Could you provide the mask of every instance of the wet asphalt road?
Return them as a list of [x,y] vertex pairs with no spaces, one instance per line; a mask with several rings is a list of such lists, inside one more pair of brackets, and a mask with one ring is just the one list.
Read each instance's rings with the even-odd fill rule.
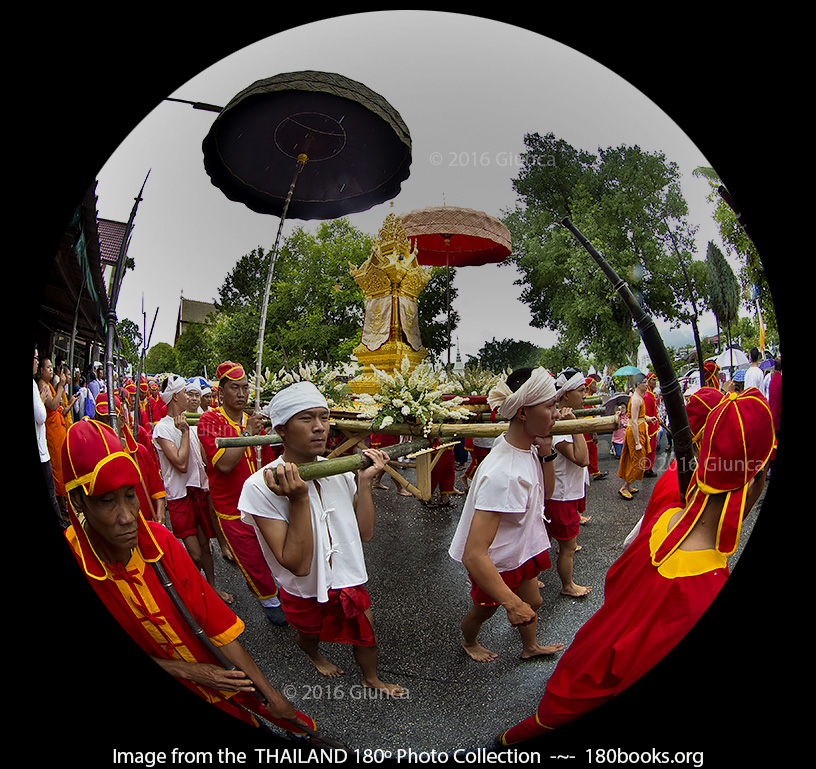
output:
[[[314,718],[321,730],[359,751],[378,749],[394,756],[398,749],[452,754],[457,750],[493,749],[493,737],[533,713],[558,657],[521,661],[519,632],[510,627],[501,608],[483,628],[480,642],[500,655],[492,663],[475,663],[461,650],[459,623],[470,605],[469,582],[463,567],[451,559],[447,552],[465,497],[457,497],[452,508],[429,509],[413,497],[398,496],[386,475],[389,490],[374,489],[378,518],[373,541],[364,544],[379,652],[380,678],[403,686],[409,694],[401,699],[370,696],[362,688],[350,646],[324,643],[322,652],[345,671],[343,677],[327,679],[319,674],[295,644],[292,627],[272,627],[249,592],[236,567],[221,558],[216,545],[216,576],[219,586],[235,595],[234,609],[247,625],[241,640],[272,683],[301,710]],[[622,551],[624,538],[642,515],[656,478],[642,480],[640,493],[630,502],[618,497],[617,459],[609,453],[609,435],[599,437],[599,466],[609,477],[591,482],[586,513],[593,519],[581,528],[578,540],[583,549],[575,557],[575,582],[594,587],[588,598],[576,599],[560,595],[560,584],[554,566],[543,575],[537,635],[541,643],[561,642],[568,646],[581,625],[602,605],[605,572]],[[752,529],[754,514],[744,525],[741,547],[731,559],[732,570]],[[656,470],[663,470],[673,455],[659,451]],[[409,468],[404,475],[413,483],[414,471]],[[555,564],[555,547],[550,554]]]

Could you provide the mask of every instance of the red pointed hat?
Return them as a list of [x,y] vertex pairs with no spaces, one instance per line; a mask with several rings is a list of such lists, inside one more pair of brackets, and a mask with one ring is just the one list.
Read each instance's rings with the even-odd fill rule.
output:
[[718,374],[720,369],[716,362],[712,360],[704,362],[704,368],[705,380],[703,383],[704,386],[720,389],[720,384]]
[[[109,406],[107,392],[102,391],[95,397],[95,410],[97,414],[107,416],[109,412]],[[116,394],[114,394],[114,403],[117,414],[121,413],[121,404],[120,397]]]
[[695,444],[699,442],[706,419],[713,409],[720,404],[726,396],[721,390],[710,387],[701,387],[688,397],[686,403],[686,409],[692,433],[692,439]]
[[245,376],[245,371],[242,365],[240,364],[229,361],[225,361],[218,366],[216,376],[219,381],[225,378],[235,381],[239,380]]
[[[103,416],[107,416],[109,411],[109,404],[106,392],[100,392],[95,399],[95,406],[96,414]],[[138,450],[138,445],[131,431],[127,425],[122,426],[123,437],[125,438],[125,447],[128,452],[132,454]],[[121,401],[118,395],[114,395],[114,402],[117,416],[121,415]]]
[[662,563],[681,544],[701,515],[710,496],[714,494],[726,494],[717,533],[716,550],[724,555],[731,555],[736,550],[743,518],[748,485],[752,478],[764,468],[775,447],[775,433],[769,404],[756,387],[745,391],[726,394],[706,419],[699,442],[700,452],[697,468],[686,495],[687,508],[684,514],[653,553],[652,560],[655,565]]
[[[141,485],[142,479],[138,465],[129,453],[125,451],[115,431],[101,422],[85,417],[68,428],[62,450],[62,471],[67,493],[80,486],[88,496],[99,496],[125,486]],[[105,566],[96,554],[71,503],[69,494],[69,516],[79,543],[84,569],[89,576],[99,579],[106,578]],[[161,556],[161,551],[140,513],[139,518],[139,545],[145,560],[155,560]]]

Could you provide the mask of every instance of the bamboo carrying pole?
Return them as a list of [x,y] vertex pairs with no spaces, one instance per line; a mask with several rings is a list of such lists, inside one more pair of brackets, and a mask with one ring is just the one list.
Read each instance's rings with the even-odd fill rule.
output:
[[[509,422],[475,424],[471,423],[433,425],[428,433],[427,438],[480,437],[497,437],[508,429]],[[577,419],[556,420],[552,431],[552,435],[569,435],[589,433],[609,433],[619,428],[619,420],[617,415]],[[276,435],[244,436],[216,438],[216,446],[220,448],[280,444],[280,437]],[[422,425],[402,423],[376,428],[376,432],[394,435],[413,435],[421,438],[423,432]],[[375,432],[372,422],[359,420],[332,420],[332,426],[342,431],[361,433]]]
[[[352,472],[370,467],[372,462],[365,454],[351,454],[328,460],[297,464],[298,471],[302,480],[307,481],[339,474],[346,472]],[[401,443],[381,448],[392,460],[400,457],[430,448],[432,443],[427,439],[422,438],[406,443]],[[276,483],[278,482],[275,467],[271,468]]]

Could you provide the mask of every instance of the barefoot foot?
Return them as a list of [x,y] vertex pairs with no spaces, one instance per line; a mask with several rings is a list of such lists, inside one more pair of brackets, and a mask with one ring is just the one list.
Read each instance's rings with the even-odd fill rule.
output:
[[561,651],[565,648],[564,644],[557,643],[555,644],[547,645],[543,646],[538,644],[531,648],[522,650],[521,659],[531,659],[543,656],[551,656]]
[[572,583],[569,585],[562,587],[561,594],[573,597],[583,597],[589,594],[592,589],[592,586],[582,586]]
[[362,683],[364,687],[379,690],[391,697],[401,697],[405,694],[405,690],[400,685],[385,683],[376,678],[372,680],[363,680]]
[[324,657],[319,654],[316,656],[307,655],[310,660],[321,674],[328,677],[338,677],[344,673],[344,671],[329,661]]
[[471,658],[478,662],[488,662],[497,658],[497,654],[482,646],[477,642],[469,644],[463,641],[461,645]]

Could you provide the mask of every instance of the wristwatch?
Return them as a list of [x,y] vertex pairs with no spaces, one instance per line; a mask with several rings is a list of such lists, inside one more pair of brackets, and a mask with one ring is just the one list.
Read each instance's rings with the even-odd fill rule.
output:
[[242,437],[251,437],[251,435],[247,430],[243,430],[241,434]]
[[553,451],[550,455],[541,458],[541,461],[547,463],[545,462],[550,462],[554,460],[558,456],[558,452],[557,451]]

